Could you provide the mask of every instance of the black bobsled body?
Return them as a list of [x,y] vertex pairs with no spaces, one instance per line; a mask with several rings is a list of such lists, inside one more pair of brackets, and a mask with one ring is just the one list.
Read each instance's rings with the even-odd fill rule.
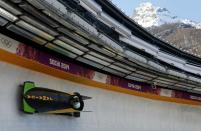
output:
[[35,87],[34,83],[32,82],[26,82],[24,83],[23,98],[23,111],[29,113],[47,113],[66,114],[73,114],[71,113],[78,114],[75,116],[79,116],[79,112],[83,110],[84,106],[84,101],[82,100],[89,99],[90,99],[90,97],[84,96],[82,96],[78,93],[74,93],[72,94],[58,91],[44,88]]

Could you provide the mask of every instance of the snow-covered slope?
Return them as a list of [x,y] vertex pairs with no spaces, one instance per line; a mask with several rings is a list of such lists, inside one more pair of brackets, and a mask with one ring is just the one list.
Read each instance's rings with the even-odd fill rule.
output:
[[155,26],[159,26],[164,24],[175,23],[180,23],[188,25],[190,25],[195,28],[197,29],[201,29],[201,23],[198,23],[191,20],[183,19],[179,18],[175,15],[170,12],[167,8],[163,8],[154,6],[152,3],[147,2],[145,3],[140,4],[140,6],[135,9],[133,14],[132,19],[134,19],[137,23],[146,28]]
[[186,25],[191,25],[191,26],[196,28],[197,29],[201,29],[201,23],[195,22],[191,20],[185,19],[180,21],[182,22],[180,23],[188,24]]

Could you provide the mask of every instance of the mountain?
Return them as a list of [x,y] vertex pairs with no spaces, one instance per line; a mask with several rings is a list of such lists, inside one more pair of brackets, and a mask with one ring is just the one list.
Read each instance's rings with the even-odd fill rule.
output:
[[176,47],[186,52],[196,56],[201,57],[201,23],[196,22],[191,20],[178,18],[177,16],[173,14],[166,8],[156,7],[152,5],[154,4],[148,3],[141,3],[140,6],[135,9],[132,18],[134,20],[140,25],[145,28],[151,33],[155,36],[167,42],[171,45]]
[[149,28],[148,32],[149,31],[155,36],[163,40],[168,42],[169,44],[178,48],[186,52],[194,55],[197,56],[201,57],[201,29],[196,29],[190,25],[187,25],[179,23],[170,23],[168,24],[164,24],[160,26],[156,27]]
[[172,13],[166,8],[157,7],[152,4],[152,3],[147,2],[145,3],[141,3],[139,7],[135,8],[132,18],[134,20],[140,25],[146,28],[156,26],[158,26],[169,23],[182,23],[187,25],[191,25],[193,27],[197,29],[201,29],[201,23],[196,22],[191,20],[178,18],[177,16]]

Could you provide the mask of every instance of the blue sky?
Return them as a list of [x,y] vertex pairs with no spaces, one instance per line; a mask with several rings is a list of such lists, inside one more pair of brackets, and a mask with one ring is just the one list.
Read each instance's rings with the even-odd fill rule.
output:
[[135,7],[139,6],[140,3],[145,2],[149,2],[153,3],[154,6],[164,7],[168,9],[173,14],[179,17],[185,19],[185,18],[196,21],[201,22],[201,0],[112,0],[112,2],[123,10],[127,15],[131,16]]

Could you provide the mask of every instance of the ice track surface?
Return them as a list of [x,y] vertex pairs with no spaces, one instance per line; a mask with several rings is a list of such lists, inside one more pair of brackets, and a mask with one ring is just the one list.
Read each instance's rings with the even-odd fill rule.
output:
[[[1,62],[0,63],[0,82],[1,86],[0,90],[0,131],[200,131],[201,119],[201,107],[190,106],[151,100],[133,96],[90,87],[83,85],[60,79],[40,73],[29,70],[16,66]],[[86,110],[91,110],[94,112],[82,113],[80,118],[76,118],[65,116],[56,115],[36,114],[31,115],[25,114],[19,110],[20,101],[19,96],[20,91],[19,86],[25,81],[34,81],[37,87],[38,86],[69,92],[80,92],[81,94],[93,97],[93,99],[86,101]]]

